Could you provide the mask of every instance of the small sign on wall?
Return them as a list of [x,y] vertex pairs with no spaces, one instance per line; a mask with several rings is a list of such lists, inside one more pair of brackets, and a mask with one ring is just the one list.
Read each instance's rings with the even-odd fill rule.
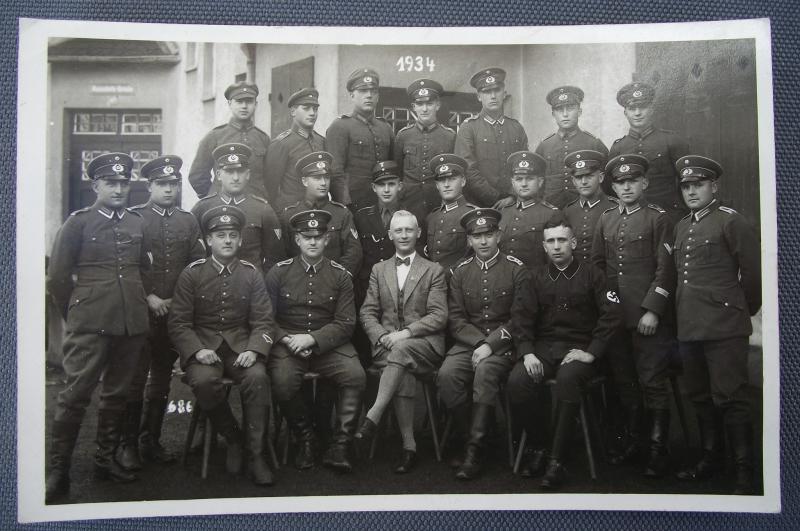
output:
[[129,85],[92,85],[90,90],[91,94],[102,95],[133,95],[135,91],[133,86]]

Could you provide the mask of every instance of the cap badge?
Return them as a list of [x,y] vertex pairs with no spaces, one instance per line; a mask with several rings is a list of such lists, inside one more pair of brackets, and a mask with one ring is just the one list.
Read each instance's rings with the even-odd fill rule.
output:
[[117,173],[121,173],[124,169],[123,165],[119,164],[115,164],[112,166],[112,170]]
[[619,168],[620,172],[624,173],[628,173],[630,169],[631,168],[627,165],[621,165]]
[[428,89],[426,88],[421,88],[418,93],[419,96],[427,96],[429,93]]
[[485,225],[486,223],[486,219],[482,217],[480,218],[478,218],[476,222],[477,225]]
[[224,223],[228,223],[231,221],[231,217],[228,215],[224,215],[220,217],[220,222]]
[[115,156],[114,159],[115,161],[119,161],[120,159],[120,157],[119,156]]
[[450,169],[448,165],[443,165],[439,167],[439,172],[442,173],[449,171],[449,169]]
[[323,167],[324,169],[326,165],[324,161],[320,161],[316,163],[316,167],[322,169]]
[[486,79],[486,83],[488,83],[490,84],[495,82],[495,80],[494,76],[488,76]]
[[365,76],[363,79],[364,82],[367,83],[371,83],[373,80],[371,76]]
[[686,168],[682,171],[682,175],[689,175],[692,173],[692,169],[690,168]]
[[580,160],[576,162],[575,166],[577,169],[584,168],[586,163],[585,162],[585,161]]
[[558,98],[559,101],[564,101],[568,99],[568,95],[563,93],[559,95]]
[[519,162],[519,167],[522,168],[528,168],[529,166],[529,162],[525,160]]
[[424,86],[425,82],[424,80],[423,80],[419,82],[420,86]]
[[227,157],[228,162],[235,163],[239,161],[239,157],[235,154],[232,154]]
[[170,175],[174,173],[174,168],[171,166],[166,166],[163,168],[163,172],[168,175]]
[[318,221],[314,219],[310,219],[308,222],[308,226],[311,228],[315,228],[318,227]]
[[637,90],[633,92],[632,95],[634,98],[638,98],[642,97],[642,92],[641,90]]

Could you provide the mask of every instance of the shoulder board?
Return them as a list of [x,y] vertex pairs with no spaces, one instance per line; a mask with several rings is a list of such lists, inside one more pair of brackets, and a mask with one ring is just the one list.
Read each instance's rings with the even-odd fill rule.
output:
[[348,119],[353,118],[348,114],[343,114],[339,117],[342,119]]
[[539,203],[542,205],[548,208],[555,210],[559,210],[558,207],[555,206],[545,200],[543,200]]
[[175,211],[180,212],[186,214],[191,214],[190,212],[181,208],[181,207],[176,206],[174,207]]
[[368,205],[370,206],[363,207],[357,210],[357,213],[371,214],[375,212],[375,205]]
[[522,261],[515,257],[510,255],[506,255],[506,259],[511,262],[516,264],[522,266],[524,265]]
[[352,276],[352,275],[345,267],[338,263],[330,259],[330,263],[332,267],[339,269],[345,272],[349,275]]
[[216,130],[221,129],[227,126],[229,124],[227,123],[216,126],[211,130]]
[[469,208],[471,209],[475,209],[479,208],[479,207],[473,204],[469,203],[465,203],[464,206]]
[[217,192],[213,192],[200,199],[199,199],[198,203],[204,201],[205,201],[217,196]]
[[470,257],[463,260],[456,265],[454,269],[457,269],[470,263],[473,261],[474,257]]
[[652,209],[657,211],[661,213],[666,213],[666,211],[659,206],[654,204],[648,204],[647,206]]
[[148,203],[143,203],[141,204],[136,205],[129,207],[128,206],[128,210],[136,210],[143,209],[146,205]]
[[576,198],[568,203],[564,208],[566,209],[566,208],[575,204],[580,200],[580,198]]
[[582,129],[580,130],[585,133],[591,137],[597,139],[598,139],[598,137],[590,132]]
[[410,123],[410,124],[404,127],[400,130],[399,129],[398,134],[403,131],[411,129],[416,125],[414,123]]
[[735,210],[729,207],[723,206],[719,206],[718,209],[729,214],[737,214],[739,213]]
[[77,210],[71,213],[70,216],[74,216],[79,214],[82,213],[87,212],[91,210],[91,206],[87,206],[87,207]]
[[388,124],[388,121],[384,118],[380,116],[375,116],[375,119],[382,121]]
[[137,215],[136,216],[142,217],[140,213],[137,211],[132,209],[132,207],[130,207],[125,209],[133,215]]
[[255,270],[256,268],[256,266],[249,262],[241,259],[239,260],[242,265],[249,267]]
[[189,268],[190,268],[198,266],[203,264],[206,263],[207,259],[205,258],[201,258],[191,263],[186,267]]
[[619,204],[619,200],[617,197],[607,196],[606,195],[607,199],[608,199],[614,203]]
[[289,205],[284,208],[283,212],[285,212],[289,211],[289,210],[299,206],[300,205],[300,201],[298,201],[294,203]]
[[253,128],[254,129],[262,133],[266,136],[268,137],[269,136],[265,131],[261,129],[257,126],[254,125]]
[[290,129],[281,133],[277,136],[275,137],[274,141],[282,140],[290,135],[292,131]]
[[686,215],[682,218],[681,217],[681,221],[689,219],[692,216],[691,211],[690,213]]
[[661,133],[672,134],[677,134],[675,131],[663,129],[658,129],[656,130],[663,132]]
[[462,125],[476,120],[478,119],[478,115],[476,115],[468,118],[461,122]]
[[545,137],[540,141],[543,142],[555,136],[557,134],[554,132],[549,135]]
[[441,211],[443,209],[443,205],[440,204],[432,209],[431,212],[432,213]]
[[619,142],[625,138],[625,136],[619,138],[613,141],[614,144]]
[[454,129],[442,124],[439,125],[444,129],[453,133],[454,134],[456,134],[456,132]]
[[613,206],[603,211],[603,215],[604,215],[613,211],[616,211],[618,208],[618,206]]
[[288,258],[290,259],[287,259],[277,263],[276,266],[280,267],[283,266],[290,265],[292,264],[294,259],[292,258]]
[[347,208],[344,204],[331,200],[329,200],[329,204],[332,204],[345,209]]
[[251,194],[251,197],[256,200],[265,204],[269,204],[268,200],[260,196],[253,194]]

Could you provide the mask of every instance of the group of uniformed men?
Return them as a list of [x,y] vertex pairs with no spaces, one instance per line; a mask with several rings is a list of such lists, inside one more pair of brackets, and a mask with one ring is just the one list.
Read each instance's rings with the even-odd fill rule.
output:
[[[568,443],[587,383],[603,373],[616,407],[612,464],[640,464],[646,476],[661,477],[669,471],[669,374],[678,365],[699,420],[702,458],[676,473],[683,480],[702,480],[721,470],[724,425],[736,464],[735,493],[753,492],[752,429],[746,394],[749,320],[760,308],[760,258],[757,236],[743,217],[715,199],[723,169],[716,161],[692,153],[680,136],[653,126],[654,88],[642,82],[622,87],[617,96],[631,129],[610,148],[578,126],[584,92],[573,85],[555,88],[546,96],[558,129],[530,152],[522,124],[504,114],[505,71],[484,68],[470,79],[483,109],[455,132],[437,121],[444,87],[432,79],[418,79],[407,88],[416,122],[398,132],[375,114],[380,76],[368,67],[351,73],[346,87],[353,109],[331,123],[324,138],[314,131],[319,105],[317,90],[305,87],[288,98],[292,127],[273,140],[252,124],[259,88],[243,81],[225,90],[233,117],[203,137],[187,178],[201,198],[189,214],[178,207],[182,159],[171,154],[160,157],[140,168],[151,192],[147,204],[126,208],[133,160],[123,152],[100,155],[87,166],[97,202],[70,215],[57,235],[48,271],[48,290],[68,323],[64,351],[65,387],[59,394],[52,430],[46,499],[53,503],[68,494],[70,463],[85,410],[102,374],[95,463],[97,477],[129,483],[144,461],[166,463],[176,459],[159,441],[174,362],[178,359],[200,407],[227,442],[226,467],[233,474],[245,468],[257,485],[274,483],[263,445],[273,398],[297,442],[294,463],[299,470],[314,467],[318,442],[328,442],[321,462],[340,471],[352,470],[352,440],[371,441],[387,407],[393,402],[404,449],[396,473],[407,473],[415,466],[414,399],[417,379],[433,378],[463,450],[451,460],[459,479],[475,478],[481,471],[499,392],[508,392],[516,437],[523,428],[531,441],[522,475],[542,478],[541,487],[555,490],[564,482]],[[299,390],[309,370],[332,384],[337,422],[329,437],[330,405],[309,405]],[[241,427],[228,405],[223,375],[236,382],[244,400]],[[366,380],[365,366],[381,371],[377,392],[360,425]],[[554,382],[555,418],[550,420],[550,387]]]

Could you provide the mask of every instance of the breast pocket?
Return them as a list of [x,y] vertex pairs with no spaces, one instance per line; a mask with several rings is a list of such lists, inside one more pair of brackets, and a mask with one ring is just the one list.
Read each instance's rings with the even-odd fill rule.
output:
[[699,247],[698,254],[702,261],[708,264],[715,264],[720,261],[722,253],[720,242],[712,239],[700,240],[698,247]]
[[513,299],[513,286],[507,286],[505,287],[493,289],[491,302],[494,307],[501,311],[510,310]]
[[476,146],[476,154],[479,159],[484,160],[493,160],[498,158],[498,145],[495,139],[489,136],[482,136],[477,139]]
[[405,146],[403,150],[403,164],[404,170],[414,170],[420,166],[420,162],[419,147],[413,146]]
[[626,244],[629,250],[629,255],[634,258],[644,258],[651,257],[653,253],[652,250],[652,236],[648,233],[632,233],[629,240]]
[[219,293],[198,293],[195,297],[195,310],[201,313],[207,313],[217,311],[220,304],[220,297]]

